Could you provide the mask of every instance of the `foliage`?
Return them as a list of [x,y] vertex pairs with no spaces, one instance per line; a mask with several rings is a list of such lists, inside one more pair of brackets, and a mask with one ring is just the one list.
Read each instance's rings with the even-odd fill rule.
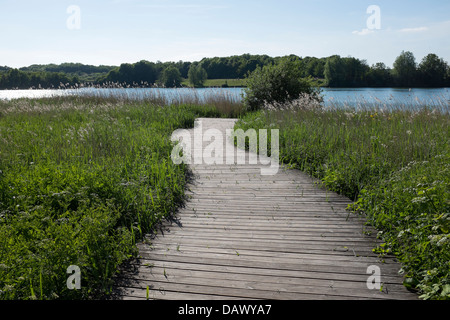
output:
[[403,87],[411,87],[415,84],[415,80],[417,76],[417,66],[413,52],[406,51],[408,52],[403,51],[396,59],[394,63],[393,75],[397,85]]
[[[146,233],[151,233],[157,221],[174,213],[183,201],[187,167],[174,165],[170,158],[172,147],[170,136],[175,129],[192,127],[197,116],[221,116],[214,107],[185,105],[159,107],[143,102],[129,102],[92,98],[61,98],[0,102],[0,138],[2,142],[0,150],[0,299],[83,299],[100,297],[110,291],[111,279],[122,262],[136,255],[135,243]],[[67,268],[74,264],[81,268],[82,290],[72,290],[66,288]]]
[[276,64],[257,68],[254,72],[250,74],[247,80],[247,88],[245,89],[244,102],[248,110],[253,111],[261,109],[266,105],[281,104],[293,101],[301,97],[302,94],[307,94],[313,96],[318,94],[312,86],[310,80],[301,78],[300,69],[298,65],[298,61],[294,61],[287,59],[283,59]]
[[165,87],[180,87],[181,85],[182,80],[181,75],[179,71],[176,67],[172,66],[169,66],[162,72],[161,79],[160,78],[161,84]]
[[200,65],[193,64],[190,68],[188,73],[188,77],[189,83],[195,87],[203,87],[204,82],[205,82],[208,77],[206,70]]
[[446,78],[448,73],[450,69],[447,63],[441,58],[434,54],[430,54],[423,58],[423,59],[419,66],[418,71],[420,75],[421,79],[421,84],[425,86],[434,87],[440,87],[446,85]]
[[280,157],[284,163],[304,171],[320,179],[326,187],[356,201],[353,210],[366,214],[369,222],[380,230],[379,234],[385,243],[375,252],[386,253],[395,253],[402,264],[406,285],[421,291],[422,299],[449,299],[450,271],[449,260],[450,224],[450,170],[449,128],[450,122],[448,110],[434,110],[427,108],[415,111],[407,108],[390,111],[369,109],[359,110],[303,108],[293,111],[262,111],[246,114],[236,126],[245,130],[275,128],[280,130]]
[[265,65],[273,63],[276,60],[266,55],[255,55],[246,54],[239,56],[207,58],[202,59],[199,63],[206,71],[210,79],[243,79],[249,72],[253,72],[258,66],[261,67]]
[[382,252],[393,252],[403,264],[402,272],[405,277],[405,286],[412,288],[417,287],[421,292],[421,297],[425,299],[450,299],[450,154],[447,150],[447,153],[435,156],[426,161],[413,161],[401,169],[395,172],[376,187],[370,187],[361,191],[361,196],[354,206],[355,210],[367,212],[369,221],[372,225],[383,231],[381,235],[384,242]]
[[72,86],[79,83],[79,79],[75,76],[71,78],[67,75],[63,73],[47,72],[34,72],[30,73],[16,69],[10,69],[1,76],[0,77],[0,89],[11,88],[21,89],[38,88],[63,88]]
[[180,61],[176,62],[151,62],[143,60],[133,64],[127,63],[117,66],[96,66],[71,63],[40,65],[34,65],[18,69],[12,74],[8,73],[13,69],[6,67],[0,67],[0,89],[40,87],[45,88],[59,88],[60,84],[109,86],[119,84],[125,87],[149,87],[154,85],[157,81],[162,79],[164,71],[169,68],[176,68],[180,73],[182,79],[187,79],[191,66],[200,66],[205,70],[208,79],[234,79],[240,81],[257,69],[276,64],[283,60],[288,60],[295,63],[299,73],[302,78],[310,77],[319,82],[331,87],[443,87],[450,86],[450,69],[447,62],[430,52],[417,67],[414,55],[410,52],[402,52],[395,62],[394,69],[389,68],[384,63],[379,63],[369,66],[366,61],[351,57],[341,57],[337,55],[322,58],[310,57],[300,57],[293,55],[282,57],[270,57],[266,55],[255,55],[245,54],[238,56],[205,58],[197,62]]
[[155,64],[147,61],[140,61],[139,63],[133,64],[126,63],[108,73],[105,79],[101,79],[98,81],[105,82],[122,83],[126,85],[153,85],[158,78],[159,74]]

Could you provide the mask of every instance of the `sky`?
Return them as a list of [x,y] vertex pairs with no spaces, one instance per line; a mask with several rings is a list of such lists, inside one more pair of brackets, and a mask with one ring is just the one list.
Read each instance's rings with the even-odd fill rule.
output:
[[198,61],[205,57],[223,57],[245,54],[266,54],[273,57],[294,54],[302,57],[311,56],[321,58],[336,54],[345,57],[349,56],[368,61],[369,66],[381,61],[390,67],[403,50],[413,52],[418,63],[429,53],[434,53],[450,63],[450,1],[446,0],[369,0],[208,0],[39,0],[0,0],[0,66],[21,67],[37,64],[72,62],[96,65],[117,65],[145,60],[152,61]]

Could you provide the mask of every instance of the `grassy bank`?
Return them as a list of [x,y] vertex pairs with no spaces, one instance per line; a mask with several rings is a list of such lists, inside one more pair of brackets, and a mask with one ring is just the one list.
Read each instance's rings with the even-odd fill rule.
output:
[[[204,84],[204,87],[212,87],[216,88],[223,87],[245,87],[246,85],[246,79],[207,79]],[[185,79],[182,83],[182,85],[186,87],[190,87],[193,86],[189,83],[188,79]]]
[[402,271],[406,286],[420,290],[421,298],[450,299],[450,158],[449,135],[450,119],[448,110],[437,110],[425,109],[413,112],[406,109],[388,112],[369,110],[329,110],[304,108],[296,111],[261,111],[245,115],[236,127],[244,129],[280,129],[280,156],[283,162],[321,179],[326,187],[357,201],[352,209],[367,216],[369,223],[377,228],[384,244],[374,250],[382,254],[395,253],[403,265]]
[[[136,254],[134,244],[161,219],[174,213],[183,201],[187,170],[185,166],[174,165],[170,158],[172,147],[170,136],[175,129],[192,127],[197,117],[218,117],[224,115],[216,107],[181,105],[160,107],[150,103],[111,99],[66,97],[53,99],[0,101],[0,299],[82,299],[99,297],[108,292],[118,265]],[[67,268],[73,264],[81,268],[81,290],[67,290]]]

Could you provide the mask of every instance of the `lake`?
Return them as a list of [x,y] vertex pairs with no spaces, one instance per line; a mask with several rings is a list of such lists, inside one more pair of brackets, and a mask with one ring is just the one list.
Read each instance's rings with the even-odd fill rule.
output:
[[[221,96],[231,100],[240,101],[243,89],[239,88],[205,88],[201,89],[183,88],[174,89],[168,88],[121,88],[113,89],[83,88],[81,89],[53,90],[0,90],[0,99],[35,98],[70,95],[92,95],[102,97],[114,96],[132,99],[160,99],[167,102],[190,102],[195,101],[202,102],[213,97]],[[425,105],[446,108],[450,107],[450,88],[426,89],[419,88],[409,89],[383,88],[323,88],[322,91],[325,106],[377,106],[389,108],[407,106],[420,106]]]

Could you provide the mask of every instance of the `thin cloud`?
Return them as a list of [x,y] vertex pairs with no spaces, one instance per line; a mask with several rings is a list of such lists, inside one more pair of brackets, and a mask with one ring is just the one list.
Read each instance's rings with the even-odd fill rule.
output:
[[353,31],[352,34],[355,34],[360,36],[364,36],[374,33],[374,31],[369,29],[364,29],[361,31]]
[[416,28],[404,28],[399,30],[399,32],[406,33],[414,33],[427,31],[430,29],[427,27],[418,27]]
[[214,5],[194,4],[145,4],[140,7],[150,8],[161,9],[194,9],[213,10],[228,9],[229,7],[228,6],[220,5]]

